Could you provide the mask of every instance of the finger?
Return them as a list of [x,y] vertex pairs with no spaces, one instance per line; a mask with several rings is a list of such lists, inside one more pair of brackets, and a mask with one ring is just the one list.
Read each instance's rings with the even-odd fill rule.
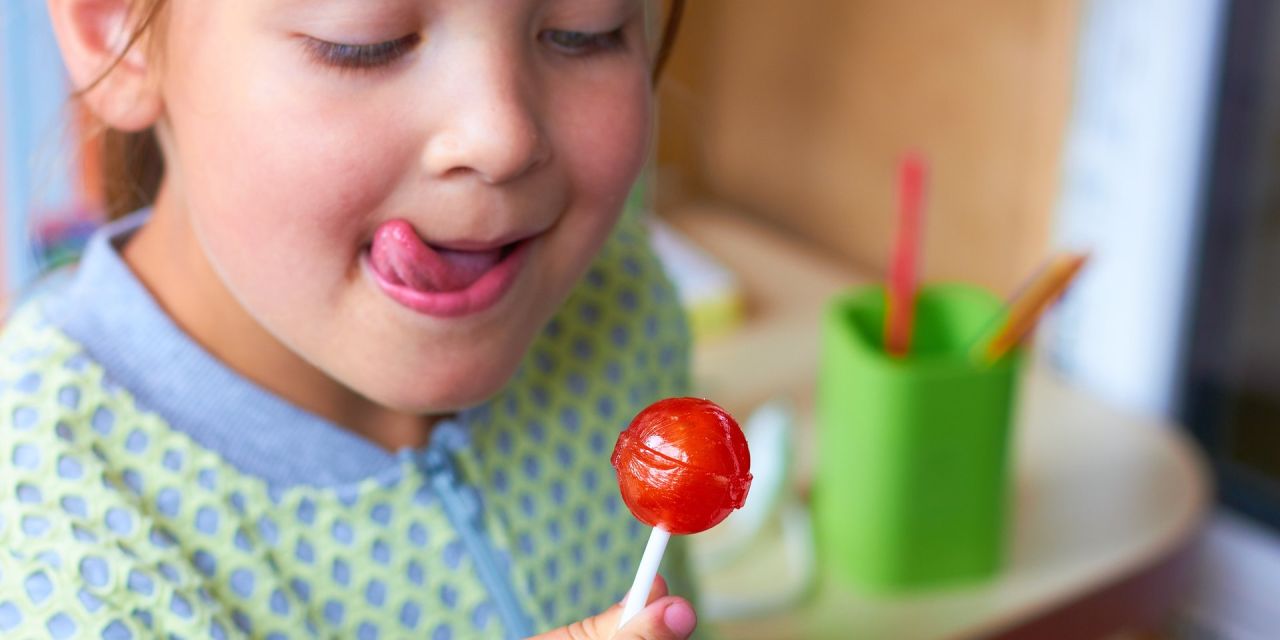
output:
[[[658,574],[653,582],[647,599],[646,600],[646,605],[651,603],[665,596],[669,595],[669,588],[665,578]],[[621,601],[625,603],[626,597]]]
[[[619,622],[625,600],[625,595],[623,600],[598,615],[538,636],[532,640],[603,640],[615,637],[615,633],[619,632]],[[657,600],[668,597],[668,584],[659,574],[652,585],[647,606],[652,607]],[[652,637],[665,639],[669,637],[682,639],[687,636],[658,635]],[[634,617],[639,618],[646,616],[646,610],[643,610]],[[632,638],[637,636],[617,636]],[[644,638],[648,636],[638,636]]]
[[648,605],[611,637],[615,640],[687,640],[694,630],[697,623],[696,614],[688,601],[680,597],[666,596]]
[[[590,625],[590,631],[594,634],[592,637],[608,638],[620,625],[620,617],[626,601],[630,594],[629,590],[619,602],[600,614],[583,622]],[[668,584],[660,574],[655,576],[646,603],[646,607],[659,599],[669,595]],[[637,613],[637,618],[641,614]]]

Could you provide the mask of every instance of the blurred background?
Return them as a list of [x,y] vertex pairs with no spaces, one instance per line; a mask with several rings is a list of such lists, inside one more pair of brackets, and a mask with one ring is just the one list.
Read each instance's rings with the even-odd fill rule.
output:
[[746,217],[811,253],[873,278],[884,276],[894,237],[897,162],[906,151],[919,150],[932,166],[923,244],[923,279],[972,281],[1007,295],[1055,248],[1091,250],[1090,263],[1038,337],[1041,359],[1080,389],[1129,415],[1157,417],[1193,441],[1207,462],[1216,493],[1190,591],[1178,609],[1183,631],[1214,637],[1280,638],[1280,608],[1269,594],[1280,592],[1280,451],[1280,290],[1272,279],[1277,270],[1277,91],[1280,87],[1280,5],[1266,0],[966,0],[962,2],[705,0],[691,3],[679,46],[662,87],[662,120],[656,172],[656,208],[675,222],[709,216]]
[[[1128,472],[1142,473],[1147,448],[1188,452],[1184,491],[1170,493],[1169,508],[1192,516],[1157,532],[1162,543],[1138,559],[1118,559],[1054,597],[1018,603],[1026,610],[1101,596],[1118,604],[1130,597],[1094,587],[1189,557],[1192,567],[1160,592],[1158,607],[1139,631],[1227,638],[1280,638],[1280,507],[1280,284],[1280,204],[1273,180],[1280,165],[1280,3],[1261,0],[692,0],[686,8],[679,42],[660,86],[660,133],[641,202],[654,212],[654,236],[690,311],[699,342],[695,366],[700,391],[747,411],[779,401],[804,423],[819,360],[818,319],[824,299],[847,287],[884,278],[894,238],[898,161],[916,151],[930,164],[923,246],[924,281],[972,281],[1006,297],[1055,249],[1088,250],[1090,264],[1036,337],[1035,367],[1097,406],[1118,426],[1113,442],[1105,426],[1078,437],[1081,450],[1102,456],[1113,447],[1134,446]],[[3,215],[0,299],[13,300],[50,266],[70,261],[97,220],[98,203],[84,121],[67,102],[65,81],[40,1],[14,0],[0,4],[0,211]],[[802,497],[812,434],[800,425],[789,480]],[[1064,513],[1090,526],[1092,497],[1084,494]],[[1159,430],[1138,444],[1119,429]],[[786,615],[825,615],[793,604]],[[888,625],[882,637],[909,637]]]

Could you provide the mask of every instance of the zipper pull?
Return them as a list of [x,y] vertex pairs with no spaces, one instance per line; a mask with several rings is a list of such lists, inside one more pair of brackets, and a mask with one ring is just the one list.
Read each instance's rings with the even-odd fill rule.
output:
[[428,478],[432,484],[446,484],[453,487],[457,482],[456,473],[452,461],[448,455],[437,447],[432,446],[425,449],[419,458],[419,465],[422,471],[427,474]]
[[421,458],[422,469],[427,475],[429,481],[441,498],[452,502],[456,499],[456,504],[460,511],[459,515],[472,527],[480,525],[480,515],[476,496],[461,480],[456,464],[451,455],[440,447],[432,446],[425,451]]

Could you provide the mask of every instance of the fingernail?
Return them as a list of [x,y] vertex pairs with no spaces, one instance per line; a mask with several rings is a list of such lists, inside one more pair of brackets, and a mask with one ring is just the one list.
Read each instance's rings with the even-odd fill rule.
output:
[[666,608],[663,614],[663,622],[668,629],[678,636],[685,637],[692,633],[697,623],[696,616],[690,605],[686,601],[678,600]]

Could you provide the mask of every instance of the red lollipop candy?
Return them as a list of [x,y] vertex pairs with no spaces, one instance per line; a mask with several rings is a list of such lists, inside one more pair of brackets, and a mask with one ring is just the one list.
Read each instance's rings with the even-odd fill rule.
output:
[[751,483],[750,458],[746,440],[736,421],[723,409],[710,401],[694,398],[669,398],[657,402],[644,409],[619,436],[611,460],[617,474],[622,497],[634,516],[653,528],[620,620],[620,627],[643,608],[670,535],[698,533],[721,523],[734,509],[742,508]]
[[650,526],[659,527],[673,534],[691,534],[707,530],[724,520],[732,510],[742,507],[751,483],[750,457],[745,437],[734,418],[715,403],[698,398],[669,398],[654,403],[637,415],[628,428],[620,434],[611,461],[616,470],[623,500],[636,517]]

